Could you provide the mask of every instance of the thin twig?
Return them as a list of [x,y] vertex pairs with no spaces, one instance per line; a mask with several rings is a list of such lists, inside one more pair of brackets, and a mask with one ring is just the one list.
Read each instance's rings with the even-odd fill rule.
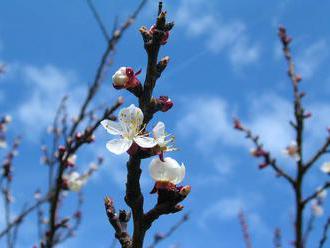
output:
[[330,216],[327,220],[326,224],[324,225],[322,237],[319,244],[319,248],[323,248],[325,243],[326,243],[328,237],[327,234],[330,228]]
[[241,210],[238,217],[239,217],[239,220],[241,228],[243,235],[243,237],[245,245],[246,248],[252,248],[252,244],[251,237],[248,226],[246,218],[244,212]]
[[151,248],[155,248],[158,244],[159,243],[164,240],[168,238],[181,226],[186,222],[188,221],[189,217],[189,215],[188,214],[184,214],[182,218],[168,230],[165,234],[157,233],[154,235],[154,239],[152,244],[148,247]]

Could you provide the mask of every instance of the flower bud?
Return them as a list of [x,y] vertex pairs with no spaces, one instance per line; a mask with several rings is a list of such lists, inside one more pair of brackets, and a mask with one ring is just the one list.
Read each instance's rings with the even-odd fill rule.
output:
[[64,154],[66,150],[65,146],[59,146],[58,149],[58,151],[60,155]]
[[262,157],[267,155],[268,153],[264,150],[262,148],[258,147],[259,148],[254,149],[253,148],[250,152],[252,156],[257,157]]
[[189,185],[182,187],[179,192],[179,194],[185,197],[188,196],[188,195],[191,191],[191,186]]
[[166,112],[172,108],[174,104],[168,96],[160,96],[158,100],[160,102],[161,106],[161,110],[162,112]]
[[261,170],[264,169],[270,165],[267,163],[261,163],[259,166],[260,171]]
[[236,118],[234,120],[234,129],[236,129],[241,131],[245,130],[244,129],[243,125],[242,125],[240,120]]
[[164,162],[162,161],[158,158],[156,158],[151,161],[149,171],[152,178],[157,182],[168,182],[174,185],[178,184],[183,181],[185,174],[185,167],[183,163],[180,167],[178,162],[170,157],[166,157],[165,159],[164,157]]
[[134,88],[138,86],[140,83],[136,76],[140,74],[141,72],[141,70],[140,70],[136,73],[134,73],[134,70],[130,67],[121,67],[113,76],[112,78],[113,82],[113,87],[116,89],[121,89],[126,88],[126,89],[130,88]]
[[[170,33],[169,31],[165,31],[165,33],[164,31],[161,38],[160,43],[162,45],[163,45],[167,44],[169,37]],[[149,33],[153,35],[157,29],[156,30],[156,25],[154,25],[150,28]],[[162,32],[162,31],[159,30],[159,32]]]

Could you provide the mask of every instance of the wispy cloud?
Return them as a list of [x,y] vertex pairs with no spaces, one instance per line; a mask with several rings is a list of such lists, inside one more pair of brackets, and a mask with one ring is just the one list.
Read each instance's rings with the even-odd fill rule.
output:
[[40,67],[28,65],[26,66],[21,66],[20,71],[24,81],[30,90],[30,97],[21,103],[17,110],[17,114],[21,123],[26,127],[29,132],[36,136],[49,125],[54,117],[54,114],[61,100],[65,95],[69,95],[69,101],[68,108],[70,113],[76,113],[78,106],[78,101],[83,92],[83,88],[74,85],[78,80],[74,72],[60,69],[52,65],[47,65]]
[[229,108],[227,102],[223,99],[219,97],[196,97],[193,103],[185,104],[185,106],[189,106],[185,111],[185,116],[177,122],[177,132],[184,137],[189,137],[190,134],[194,134],[197,138],[194,139],[196,147],[197,147],[202,151],[206,152],[217,143],[226,144],[236,144],[242,139],[237,139],[237,133],[233,130],[232,125],[233,110]]
[[215,219],[222,221],[229,221],[237,218],[238,214],[241,210],[252,212],[256,210],[262,203],[262,199],[261,195],[254,193],[248,193],[245,195],[237,195],[220,198],[218,201],[210,205],[210,207],[206,208],[202,215],[201,219],[202,225],[210,218]]
[[305,48],[303,52],[298,56],[296,60],[297,62],[297,69],[300,74],[304,77],[302,78],[308,79],[312,78],[317,71],[321,64],[328,58],[329,54],[329,48],[327,42],[324,40],[320,40]]
[[178,25],[184,27],[188,36],[193,37],[198,36],[203,38],[206,42],[206,46],[208,50],[214,53],[219,53],[226,52],[231,63],[236,67],[242,66],[257,62],[260,56],[260,45],[252,41],[247,28],[244,22],[238,19],[228,21],[224,21],[219,15],[212,12],[212,2],[205,3],[205,1],[197,0],[182,0],[177,10],[176,18]]

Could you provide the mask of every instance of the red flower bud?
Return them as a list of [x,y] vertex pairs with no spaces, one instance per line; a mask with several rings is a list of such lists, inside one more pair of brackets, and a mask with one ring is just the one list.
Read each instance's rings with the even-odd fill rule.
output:
[[65,146],[59,146],[58,149],[59,154],[64,154],[64,153],[66,150]]
[[158,100],[160,102],[161,106],[161,110],[162,112],[166,112],[173,107],[174,104],[168,96],[160,96]]
[[[162,45],[165,45],[168,41],[170,33],[169,31],[165,31],[164,33],[163,31],[163,35],[160,41],[161,46]],[[156,25],[154,25],[150,28],[149,33],[153,35],[157,29],[156,30]]]
[[236,129],[242,131],[244,130],[244,127],[242,125],[240,120],[238,119],[234,119],[234,129]]
[[269,166],[269,164],[267,163],[263,163],[259,165],[259,169],[261,170]]

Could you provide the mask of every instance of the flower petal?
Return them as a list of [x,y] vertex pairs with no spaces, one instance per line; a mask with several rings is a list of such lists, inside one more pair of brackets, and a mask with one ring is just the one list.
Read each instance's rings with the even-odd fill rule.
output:
[[145,148],[151,148],[157,145],[157,143],[155,139],[150,137],[142,136],[138,136],[134,138],[134,140],[140,147]]
[[132,140],[124,139],[115,139],[111,140],[106,144],[106,148],[111,152],[117,155],[119,155],[125,153],[131,146],[133,142]]
[[165,124],[162,122],[158,122],[155,127],[154,127],[152,131],[153,131],[154,138],[157,139],[158,139],[165,136]]
[[102,122],[101,120],[101,125],[106,129],[108,133],[115,135],[121,135],[123,131],[121,125],[117,122],[116,122],[109,120],[103,120]]
[[142,110],[134,105],[135,104],[133,104],[128,107],[123,109],[119,112],[119,119],[120,123],[125,131],[127,132],[131,129],[134,128],[138,132],[143,122],[143,118],[144,118]]
[[166,173],[166,163],[162,162],[159,158],[154,158],[151,162],[149,167],[149,171],[150,175],[153,179],[153,180],[157,182],[158,181],[165,181],[167,180]]
[[185,174],[185,167],[183,163],[181,166],[177,163],[177,161],[171,158],[167,157],[168,158],[165,158],[163,163],[159,158],[152,159],[149,169],[150,174],[152,178],[156,181],[165,181],[170,182],[174,184],[178,184],[182,182],[184,178]]

